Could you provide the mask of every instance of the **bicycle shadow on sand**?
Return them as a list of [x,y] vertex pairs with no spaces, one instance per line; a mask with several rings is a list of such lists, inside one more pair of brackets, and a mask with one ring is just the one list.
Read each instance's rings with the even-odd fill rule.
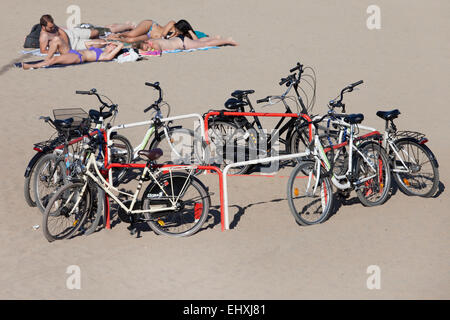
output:
[[[344,197],[338,193],[335,193],[334,198],[334,203],[332,211],[328,219],[335,215],[339,211],[341,207],[345,206],[349,206],[357,204],[361,204],[357,196],[350,198]],[[389,201],[392,197],[396,195],[398,191],[408,196],[407,194],[403,193],[394,180],[393,179],[391,189],[385,203]],[[445,189],[445,185],[440,181],[438,187],[438,189],[434,195],[429,198],[437,198],[443,193]]]

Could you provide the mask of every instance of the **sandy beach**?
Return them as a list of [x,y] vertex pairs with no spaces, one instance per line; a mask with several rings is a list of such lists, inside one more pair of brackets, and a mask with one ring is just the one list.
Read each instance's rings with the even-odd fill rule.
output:
[[[450,155],[448,135],[450,44],[448,34],[450,23],[450,2],[445,0],[417,1],[357,0],[335,1],[306,1],[292,0],[270,1],[244,0],[139,1],[127,2],[78,0],[82,21],[99,25],[152,18],[161,24],[170,20],[187,19],[196,29],[211,35],[232,36],[240,46],[185,53],[175,53],[149,57],[143,61],[125,63],[107,62],[27,71],[8,67],[14,62],[40,59],[21,55],[24,38],[43,14],[50,13],[58,25],[64,26],[69,16],[65,9],[72,3],[64,1],[5,0],[0,22],[3,47],[0,53],[0,78],[2,126],[5,143],[2,149],[0,191],[0,299],[390,299],[450,299],[449,213]],[[367,208],[357,201],[343,206],[325,223],[309,227],[298,226],[290,212],[286,196],[286,183],[292,167],[285,167],[274,177],[230,177],[229,184],[231,230],[221,232],[218,178],[214,174],[199,177],[211,190],[212,210],[204,229],[191,237],[176,239],[157,235],[148,229],[139,239],[130,235],[124,223],[115,223],[111,230],[101,230],[89,236],[48,243],[40,229],[34,230],[33,226],[42,224],[42,213],[26,204],[23,195],[23,173],[34,152],[33,143],[48,139],[53,130],[37,118],[51,114],[54,108],[83,107],[86,111],[99,105],[94,97],[75,95],[75,91],[95,88],[120,105],[116,124],[146,120],[143,110],[156,99],[156,93],[143,83],[159,81],[173,114],[204,113],[210,109],[220,109],[233,90],[254,89],[253,100],[283,92],[278,83],[298,61],[315,69],[318,81],[315,114],[324,114],[328,101],[348,84],[363,79],[365,84],[345,97],[347,111],[365,114],[364,124],[383,130],[384,122],[375,115],[376,111],[398,108],[402,114],[396,122],[399,129],[424,132],[440,165],[440,188],[435,198],[408,197],[397,190],[383,206]],[[365,11],[374,3],[381,9],[381,29],[369,30],[365,22],[371,15]],[[81,271],[81,289],[67,289],[67,267],[77,265]],[[367,288],[368,266],[379,266],[381,288],[371,290]],[[135,144],[143,134],[145,127],[122,132]],[[281,105],[272,108],[257,109],[264,112],[284,112]],[[266,121],[268,128],[274,120]]]

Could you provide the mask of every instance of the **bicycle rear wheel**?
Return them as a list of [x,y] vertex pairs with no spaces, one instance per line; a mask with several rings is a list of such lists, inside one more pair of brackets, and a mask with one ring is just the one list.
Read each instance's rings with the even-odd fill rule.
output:
[[[392,171],[394,179],[401,191],[408,195],[411,195],[425,197],[430,197],[435,194],[439,184],[439,172],[434,159],[432,159],[430,153],[426,150],[427,148],[414,141],[406,140],[403,140],[394,142],[399,150],[398,152],[402,161],[394,154],[392,155],[394,159]],[[406,165],[408,172],[400,172],[400,170],[404,169],[403,163]]]
[[92,209],[92,196],[87,183],[69,183],[58,190],[52,197],[49,202],[43,215],[43,223],[42,223],[44,235],[49,242],[69,238],[73,236],[84,223],[86,218]]
[[366,206],[374,206],[383,204],[387,200],[391,184],[391,177],[388,157],[387,156],[383,148],[376,142],[371,142],[359,149],[366,159],[361,156],[358,157],[356,164],[356,176],[359,183],[356,188],[357,195],[362,204]]
[[[247,140],[245,139],[243,131],[235,124],[231,122],[221,121],[211,121],[209,124],[208,135],[212,145],[211,153],[215,155],[216,160],[220,167],[222,169],[229,164],[242,161],[248,160],[248,155],[245,154],[249,151],[249,145]],[[248,172],[251,166],[252,165],[244,165],[242,166],[234,167],[229,170],[229,174],[244,174]]]
[[288,181],[287,191],[289,207],[297,223],[304,226],[322,223],[328,218],[331,212],[333,203],[333,197],[332,184],[330,178],[326,176],[323,167],[319,175],[317,173],[317,166],[315,161],[303,161],[298,164],[292,172]]
[[174,172],[161,175],[157,180],[158,183],[154,182],[149,185],[144,192],[141,203],[144,210],[169,208],[173,205],[172,200],[177,209],[170,209],[165,211],[149,213],[144,213],[144,216],[152,230],[159,234],[176,237],[180,237],[189,236],[197,232],[202,226],[206,220],[208,215],[210,204],[210,198],[206,187],[196,178],[182,172]]

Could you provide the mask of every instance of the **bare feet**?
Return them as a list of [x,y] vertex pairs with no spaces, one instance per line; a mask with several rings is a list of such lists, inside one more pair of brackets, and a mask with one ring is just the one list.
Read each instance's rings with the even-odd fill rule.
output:
[[233,37],[229,37],[225,39],[227,40],[225,41],[227,41],[229,45],[236,46],[240,45],[235,41],[231,38]]

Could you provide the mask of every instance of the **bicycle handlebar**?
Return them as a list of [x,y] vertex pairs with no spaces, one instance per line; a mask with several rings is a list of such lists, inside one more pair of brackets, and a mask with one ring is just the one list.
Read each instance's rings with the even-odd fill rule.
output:
[[256,101],[257,104],[265,102],[269,102],[270,96],[265,97],[267,98],[260,99]]
[[144,113],[148,112],[150,109],[154,108],[157,110],[159,110],[159,105],[162,101],[162,91],[159,82],[152,83],[148,82],[145,82],[145,86],[149,86],[159,91],[159,97],[157,101],[156,101],[150,106],[145,109],[144,108]]
[[303,65],[301,65],[298,61],[296,66],[297,67],[295,67],[291,69],[290,70],[291,73],[296,71],[299,70],[301,74],[303,71]]
[[117,104],[113,104],[109,105],[103,101],[95,88],[92,88],[92,89],[88,91],[84,91],[80,90],[75,91],[76,94],[87,95],[95,95],[99,101],[103,106],[104,107],[106,107],[110,109],[115,109],[119,106]]

